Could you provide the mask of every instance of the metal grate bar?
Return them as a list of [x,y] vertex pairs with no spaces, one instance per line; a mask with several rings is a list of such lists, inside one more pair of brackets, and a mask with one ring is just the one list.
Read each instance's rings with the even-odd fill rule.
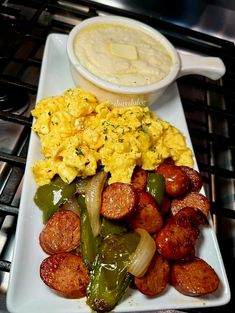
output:
[[219,108],[217,108],[210,106],[205,105],[205,103],[201,101],[194,101],[186,99],[183,98],[185,97],[181,97],[182,103],[184,107],[188,107],[188,109],[191,109],[205,112],[209,113],[213,113],[225,118],[227,118],[232,121],[230,122],[235,122],[235,114],[226,110]]
[[2,203],[0,203],[0,211],[2,215],[2,213],[6,214],[13,215],[18,215],[19,209],[18,207],[13,206]]
[[0,260],[0,271],[10,272],[11,262],[4,260]]
[[221,216],[227,218],[231,219],[235,219],[235,211],[231,209],[225,208],[224,208],[222,204],[221,206],[219,202],[213,202],[212,201],[210,210],[211,214],[214,214],[221,217]]
[[4,112],[0,111],[0,119],[2,119],[2,120],[16,123],[27,126],[31,127],[32,123],[32,118],[31,118],[24,116],[13,114],[8,112]]
[[235,174],[234,171],[231,171],[226,169],[220,168],[222,167],[214,166],[210,165],[199,162],[198,161],[198,165],[200,169],[201,170],[205,172],[226,178],[233,179],[235,178]]
[[8,153],[6,153],[2,151],[0,151],[0,161],[7,162],[11,163],[12,165],[25,166],[26,162],[26,158],[14,155],[12,155]]
[[195,137],[198,136],[200,136],[205,139],[209,142],[213,142],[217,144],[219,146],[225,146],[230,149],[235,149],[235,144],[233,138],[229,138],[224,136],[213,133],[211,133],[197,129],[191,128],[189,125],[189,130],[191,135]]

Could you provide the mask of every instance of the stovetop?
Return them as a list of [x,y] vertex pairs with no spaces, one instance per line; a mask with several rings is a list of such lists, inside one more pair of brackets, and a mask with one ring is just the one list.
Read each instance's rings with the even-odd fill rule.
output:
[[[203,176],[205,191],[212,204],[212,218],[231,287],[232,301],[224,307],[195,310],[188,310],[188,312],[231,312],[234,305],[235,283],[232,273],[235,256],[235,201],[234,146],[235,116],[234,112],[235,98],[235,49],[234,45],[235,31],[234,19],[235,15],[235,8],[234,1],[178,1],[176,6],[167,0],[161,1],[114,1],[109,0],[105,1],[42,1],[32,0],[30,1],[1,1],[0,8],[0,141],[0,253],[0,312],[7,312],[6,305],[6,297],[12,253],[14,246],[14,237],[29,139],[32,120],[30,116],[30,110],[34,107],[44,47],[47,36],[51,33],[61,33],[68,34],[72,27],[79,21],[92,16],[113,14],[135,18],[148,24],[158,29],[179,49],[204,55],[217,56],[223,59],[227,69],[225,76],[220,80],[215,82],[195,75],[178,79],[178,86],[187,122],[199,168]],[[166,8],[171,3],[171,12]]]

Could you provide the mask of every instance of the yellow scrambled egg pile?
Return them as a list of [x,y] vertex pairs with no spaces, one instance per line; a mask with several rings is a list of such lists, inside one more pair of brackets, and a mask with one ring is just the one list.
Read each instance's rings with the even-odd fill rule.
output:
[[42,100],[38,103],[32,113],[35,118],[33,129],[40,137],[41,147],[41,153],[45,158],[36,162],[33,167],[33,174],[38,185],[48,184],[57,173],[65,182],[71,183],[77,176],[85,177],[96,174],[97,164],[103,165],[105,171],[111,174],[109,183],[118,182],[130,183],[134,167],[138,165],[147,170],[152,170],[162,162],[165,158],[172,157],[177,165],[193,166],[192,152],[186,145],[185,137],[174,127],[167,122],[160,119],[146,107],[139,106],[120,108],[113,108],[109,102],[98,103],[95,96],[80,89],[69,89],[63,95],[50,97]]

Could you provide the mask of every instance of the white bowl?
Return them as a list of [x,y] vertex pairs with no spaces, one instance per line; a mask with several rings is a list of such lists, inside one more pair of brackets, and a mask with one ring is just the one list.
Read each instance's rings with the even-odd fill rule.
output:
[[[116,106],[150,105],[164,92],[166,88],[180,76],[191,74],[200,74],[208,77],[212,79],[218,79],[224,75],[225,71],[225,67],[221,59],[212,57],[202,57],[195,55],[179,53],[169,41],[159,32],[153,28],[145,24],[135,20],[118,16],[104,16],[100,17],[95,17],[87,19],[74,27],[69,34],[67,44],[67,49],[72,77],[75,83],[75,85],[88,91],[94,93],[99,101],[110,101]],[[80,64],[78,59],[75,54],[74,49],[74,41],[78,33],[87,27],[96,24],[117,24],[134,28],[143,31],[161,43],[167,50],[172,59],[173,65],[168,75],[158,82],[143,86],[123,86],[106,81],[88,71],[84,66]]]

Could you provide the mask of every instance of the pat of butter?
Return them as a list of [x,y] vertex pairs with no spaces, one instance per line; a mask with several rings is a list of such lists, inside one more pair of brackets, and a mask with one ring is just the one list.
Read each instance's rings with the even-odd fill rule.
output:
[[111,43],[110,46],[110,50],[113,55],[124,58],[131,60],[136,60],[138,57],[136,47],[132,45],[123,44]]

